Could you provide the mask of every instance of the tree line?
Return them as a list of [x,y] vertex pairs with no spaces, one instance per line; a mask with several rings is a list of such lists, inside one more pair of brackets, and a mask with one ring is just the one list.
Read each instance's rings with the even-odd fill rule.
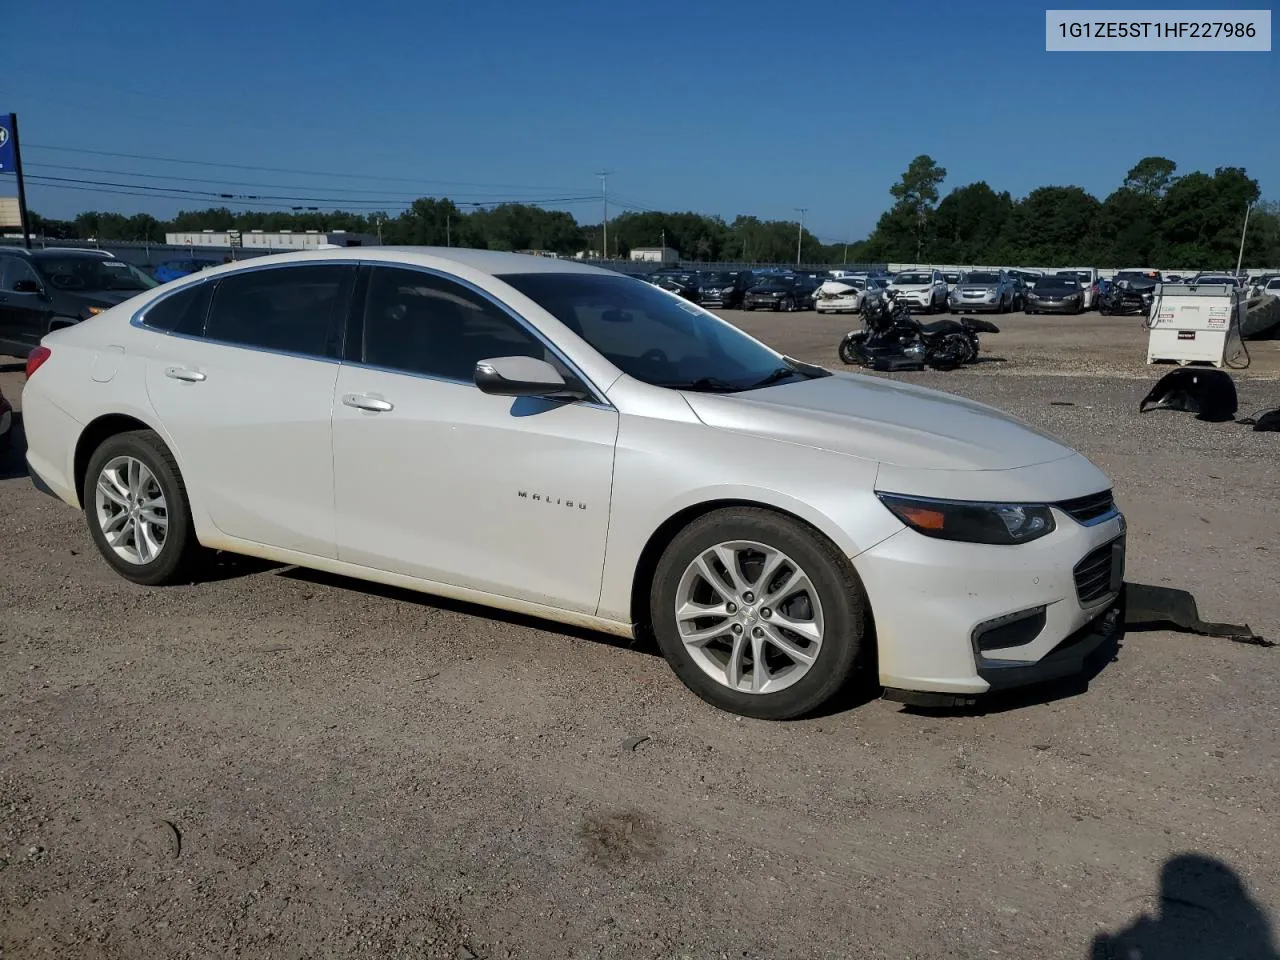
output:
[[[1129,266],[1156,265],[1220,269],[1235,266],[1246,208],[1251,210],[1244,256],[1245,266],[1280,266],[1280,204],[1259,203],[1259,184],[1236,166],[1178,175],[1175,162],[1161,157],[1145,157],[1129,171],[1120,187],[1101,200],[1077,186],[1043,186],[1018,199],[981,181],[939,193],[948,172],[929,156],[921,154],[889,189],[892,202],[867,239],[826,244],[798,223],[740,215],[731,220],[692,212],[625,212],[607,222],[608,256],[626,258],[635,247],[670,246],[686,261],[795,262],[836,264],[894,262]],[[467,246],[500,250],[543,250],[565,255],[602,251],[605,232],[601,223],[580,223],[569,213],[516,202],[465,211],[448,198],[419,198],[400,214],[342,212],[235,212],[226,208],[182,211],[166,222],[149,215],[87,211],[68,221],[32,215],[32,231],[52,239],[86,239],[164,242],[166,232],[342,230],[380,236],[384,244]]]

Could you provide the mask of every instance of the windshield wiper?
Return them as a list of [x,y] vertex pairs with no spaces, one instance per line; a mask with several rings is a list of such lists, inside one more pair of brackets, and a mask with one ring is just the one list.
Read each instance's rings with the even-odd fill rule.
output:
[[802,374],[796,369],[789,366],[777,368],[758,381],[750,385],[749,389],[755,389],[771,385],[793,376],[801,376]]
[[783,359],[786,366],[777,368],[758,381],[750,385],[747,389],[755,389],[771,385],[780,382],[790,376],[796,376],[809,379],[831,376],[830,372],[821,367],[803,362],[784,355]]
[[657,385],[673,389],[688,390],[707,392],[737,392],[746,388],[719,379],[708,377],[703,377],[692,381],[676,382],[664,382]]

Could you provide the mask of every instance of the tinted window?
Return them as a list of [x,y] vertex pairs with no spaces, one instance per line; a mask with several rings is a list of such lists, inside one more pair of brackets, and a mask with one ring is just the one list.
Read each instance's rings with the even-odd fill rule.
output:
[[361,354],[365,363],[379,367],[473,383],[476,364],[482,360],[508,356],[524,356],[547,360],[562,368],[542,342],[491,302],[454,282],[419,271],[391,268],[374,268],[368,287]]
[[141,291],[159,286],[156,281],[128,263],[113,258],[97,257],[85,255],[60,255],[40,254],[35,259],[35,263],[54,288],[69,291]]
[[7,291],[13,291],[17,283],[22,280],[32,281],[40,283],[40,279],[30,265],[24,260],[18,257],[8,256],[0,258],[0,289]]
[[330,265],[309,265],[256,270],[225,277],[218,282],[205,328],[205,336],[211,339],[245,346],[320,357],[337,357],[338,336],[347,304],[352,268]]
[[142,320],[148,326],[161,330],[194,335],[199,335],[203,328],[213,285],[208,282],[189,286],[158,301],[148,308]]
[[1000,282],[1000,277],[998,274],[989,272],[972,272],[965,275],[965,282],[975,284],[996,284]]

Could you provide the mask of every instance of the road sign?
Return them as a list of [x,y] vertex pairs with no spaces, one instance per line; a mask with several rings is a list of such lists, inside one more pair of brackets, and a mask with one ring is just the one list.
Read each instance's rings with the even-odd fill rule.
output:
[[0,173],[16,173],[16,159],[14,153],[13,114],[0,114]]

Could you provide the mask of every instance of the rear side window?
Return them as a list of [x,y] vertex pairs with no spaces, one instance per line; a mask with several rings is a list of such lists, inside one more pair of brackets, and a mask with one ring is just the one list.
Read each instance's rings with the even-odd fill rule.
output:
[[335,265],[307,265],[254,270],[225,277],[217,282],[204,331],[208,339],[241,346],[316,357],[337,358],[344,316],[348,307],[354,268]]
[[169,332],[191,335],[199,335],[203,329],[213,286],[210,282],[191,285],[158,301],[148,308],[141,321],[148,327]]

